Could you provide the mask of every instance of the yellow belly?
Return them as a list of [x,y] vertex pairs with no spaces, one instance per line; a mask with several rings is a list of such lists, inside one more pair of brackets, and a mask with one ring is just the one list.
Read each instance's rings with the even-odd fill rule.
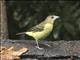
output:
[[50,33],[52,31],[53,25],[54,24],[46,24],[43,31],[37,32],[26,32],[26,34],[33,37],[34,39],[39,40],[46,38]]

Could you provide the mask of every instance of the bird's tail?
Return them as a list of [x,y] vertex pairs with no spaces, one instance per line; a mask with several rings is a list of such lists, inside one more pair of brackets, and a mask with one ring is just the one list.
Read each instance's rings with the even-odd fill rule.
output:
[[27,33],[25,32],[20,32],[22,33],[18,33],[15,35],[19,35]]

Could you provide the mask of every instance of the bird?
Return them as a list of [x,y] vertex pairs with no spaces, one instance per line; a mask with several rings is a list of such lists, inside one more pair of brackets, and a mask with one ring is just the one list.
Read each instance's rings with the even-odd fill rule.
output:
[[46,38],[52,31],[53,29],[54,31],[54,26],[55,20],[56,20],[60,17],[55,15],[50,15],[48,16],[47,17],[45,20],[38,24],[34,26],[27,31],[25,32],[18,33],[15,35],[26,34],[29,36],[33,37],[35,39],[37,46],[36,44],[36,48],[40,49],[44,49],[39,46],[39,41],[40,41]]

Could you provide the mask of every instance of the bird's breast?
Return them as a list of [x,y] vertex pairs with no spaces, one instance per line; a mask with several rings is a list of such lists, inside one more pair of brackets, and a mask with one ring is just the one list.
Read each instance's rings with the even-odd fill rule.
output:
[[53,24],[45,24],[44,31],[52,31],[53,27]]

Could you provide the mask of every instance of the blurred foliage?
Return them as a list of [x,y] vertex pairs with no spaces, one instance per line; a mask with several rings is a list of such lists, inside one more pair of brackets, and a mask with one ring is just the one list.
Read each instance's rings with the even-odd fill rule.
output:
[[20,38],[15,35],[16,33],[26,31],[33,26],[40,23],[42,21],[46,18],[46,16],[50,15],[51,14],[57,15],[60,16],[60,19],[55,21],[55,26],[54,26],[55,28],[50,35],[50,36],[47,37],[47,40],[51,40],[55,39],[55,40],[59,39],[59,40],[63,39],[68,40],[73,40],[78,39],[76,40],[80,39],[80,2],[78,1],[71,1],[59,0],[51,1],[47,0],[41,1],[36,0],[32,1],[25,1],[27,0],[20,1],[12,0],[8,0],[7,2],[6,0],[7,9],[8,19],[9,33],[10,39],[16,39]]

